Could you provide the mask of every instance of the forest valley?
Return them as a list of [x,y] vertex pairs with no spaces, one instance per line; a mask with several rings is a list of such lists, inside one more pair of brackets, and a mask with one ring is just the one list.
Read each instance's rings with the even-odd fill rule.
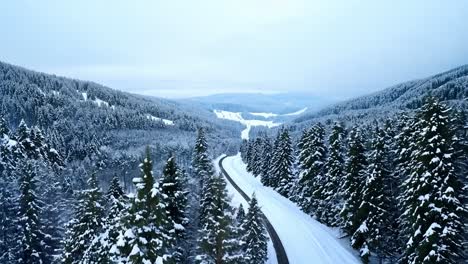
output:
[[[51,146],[54,140],[35,126],[29,127],[23,120],[13,132],[4,119],[0,119],[0,263],[145,263],[217,263],[261,264],[266,262],[268,238],[259,205],[254,195],[245,211],[242,207],[236,208],[231,205],[224,178],[215,172],[204,128],[199,128],[193,149],[192,164],[186,167],[178,166],[175,152],[169,155],[163,170],[154,175],[153,162],[155,154],[149,147],[141,157],[140,176],[132,179],[134,187],[127,191],[121,186],[122,175],[115,175],[109,184],[102,183],[100,166],[97,162],[90,171],[82,171],[87,178],[78,189],[69,174],[64,156]],[[240,151],[248,170],[263,183],[299,205],[303,211],[324,224],[342,229],[343,237],[348,237],[352,247],[358,250],[363,263],[376,261],[382,263],[463,263],[466,259],[468,149],[465,113],[452,110],[435,98],[427,98],[424,105],[419,109],[379,123],[347,128],[338,122],[324,125],[318,122],[304,130],[300,139],[293,139],[287,126],[280,127],[274,140],[265,132],[241,144]]]

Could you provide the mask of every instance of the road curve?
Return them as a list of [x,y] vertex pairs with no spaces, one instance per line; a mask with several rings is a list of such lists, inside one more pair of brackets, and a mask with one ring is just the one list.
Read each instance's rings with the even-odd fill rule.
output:
[[[276,254],[278,264],[289,264],[289,261],[286,252],[282,243],[277,233],[266,216],[262,213],[263,215],[264,223],[272,241]],[[222,165],[223,160],[229,156],[225,156],[219,160],[219,167],[223,175],[244,199],[248,202],[250,201],[250,198],[246,195],[244,191],[239,188],[239,187],[228,174],[225,170]]]

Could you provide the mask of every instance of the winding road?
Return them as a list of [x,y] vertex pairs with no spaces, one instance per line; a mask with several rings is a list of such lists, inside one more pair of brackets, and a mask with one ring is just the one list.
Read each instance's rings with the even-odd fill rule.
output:
[[263,186],[259,180],[246,171],[245,165],[241,160],[240,155],[223,157],[219,162],[219,166],[221,171],[237,192],[248,201],[250,194],[255,193],[262,211],[265,217],[266,226],[272,240],[276,253],[279,264],[287,263],[300,264],[348,264],[361,263],[356,252],[349,245],[349,241],[338,239],[339,235],[338,230],[329,228],[313,219],[308,215],[304,213],[293,203],[270,188]]
[[[289,261],[283,245],[270,221],[263,214],[264,223],[272,241],[275,251],[278,264],[289,264]],[[250,201],[250,197],[245,194],[243,190],[239,188],[239,187],[228,174],[223,167],[222,162],[227,156],[219,159],[219,167],[221,172],[230,183],[244,199],[248,202]]]

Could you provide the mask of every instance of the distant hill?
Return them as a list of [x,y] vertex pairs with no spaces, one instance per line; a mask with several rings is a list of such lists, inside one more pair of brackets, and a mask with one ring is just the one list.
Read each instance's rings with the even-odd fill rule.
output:
[[410,111],[421,106],[425,97],[429,95],[435,96],[453,106],[458,108],[467,109],[468,103],[468,64],[445,72],[422,79],[405,82],[388,88],[384,90],[365,96],[360,97],[330,106],[318,111],[311,111],[295,119],[291,124],[302,126],[315,121],[338,120],[354,123],[367,121],[393,115],[402,111]]
[[[240,124],[219,119],[211,112],[201,107],[163,99],[141,96],[119,91],[91,82],[72,79],[37,72],[0,62],[0,116],[5,118],[11,129],[15,130],[22,118],[30,126],[37,126],[43,129],[49,137],[54,147],[66,156],[68,162],[80,160],[88,160],[95,164],[102,164],[103,168],[111,168],[113,163],[123,161],[137,163],[146,145],[151,146],[157,167],[172,152],[178,154],[180,162],[188,166],[190,162],[197,127],[203,127],[207,130],[214,154],[218,154],[236,150],[241,128]],[[137,167],[134,163],[130,166]]]
[[317,110],[337,101],[328,98],[324,98],[307,93],[287,93],[271,94],[249,93],[230,93],[228,94],[218,94],[209,96],[192,98],[181,100],[184,102],[189,102],[203,106],[211,110],[220,109],[233,112],[248,112],[265,113],[286,114],[298,111],[305,108],[312,110]]

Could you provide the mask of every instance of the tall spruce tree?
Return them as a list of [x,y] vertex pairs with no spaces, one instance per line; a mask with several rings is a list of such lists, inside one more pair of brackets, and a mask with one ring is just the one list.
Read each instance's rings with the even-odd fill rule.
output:
[[20,244],[18,256],[18,263],[32,264],[50,262],[50,260],[46,254],[44,248],[46,235],[43,230],[43,226],[40,217],[43,204],[36,192],[37,186],[36,171],[35,166],[28,161],[24,164],[20,164],[20,186],[19,209],[18,223],[20,227]]
[[77,207],[74,218],[68,223],[67,238],[64,243],[65,244],[62,259],[63,263],[81,263],[86,251],[95,237],[99,235],[103,227],[103,222],[105,209],[102,197],[102,193],[97,181],[96,174],[93,172],[88,180],[88,189],[81,192],[81,197],[77,202]]
[[266,234],[266,230],[263,221],[261,212],[255,194],[253,194],[249,203],[249,208],[242,227],[244,234],[242,240],[245,249],[244,257],[246,262],[250,264],[264,264],[267,259],[267,246],[268,238]]
[[309,190],[311,199],[309,204],[304,208],[307,208],[306,212],[310,214],[314,214],[319,221],[324,222],[326,217],[324,215],[327,210],[325,201],[326,193],[327,192],[325,188],[327,183],[327,179],[325,175],[326,150],[324,140],[324,128],[321,123],[317,123],[314,127],[310,145],[312,151],[310,155],[310,159],[311,165],[309,172],[308,170],[309,177],[311,180],[309,184],[311,184]]
[[267,136],[265,136],[261,153],[262,160],[261,177],[261,181],[263,185],[267,186],[271,186],[271,176],[269,172],[270,171],[272,152],[272,146],[270,138]]
[[112,179],[106,196],[107,206],[107,212],[101,233],[94,237],[83,258],[83,263],[112,263],[117,260],[114,253],[117,251],[117,243],[119,235],[122,230],[122,218],[127,208],[127,199],[121,186],[118,178],[115,174]]
[[167,161],[163,171],[163,176],[161,180],[161,191],[168,215],[168,219],[174,232],[175,238],[174,260],[177,262],[181,262],[184,256],[185,252],[182,242],[185,235],[185,227],[188,223],[188,218],[186,217],[187,197],[188,193],[184,186],[185,181],[183,180],[184,175],[177,165],[175,158],[172,154]]
[[341,187],[344,162],[343,153],[343,145],[344,129],[339,123],[335,123],[328,140],[329,144],[329,154],[325,163],[326,171],[325,175],[326,181],[325,185],[324,200],[326,204],[326,209],[324,212],[322,220],[326,224],[330,226],[338,226],[340,221],[339,214],[342,205],[341,196]]
[[350,133],[348,141],[349,141],[348,156],[345,167],[345,174],[343,186],[343,196],[344,204],[340,213],[342,220],[342,229],[347,235],[351,235],[356,231],[360,224],[357,216],[358,208],[362,201],[362,183],[365,178],[365,167],[367,164],[365,154],[365,150],[362,137],[361,136],[361,132],[359,128],[353,128]]
[[463,220],[467,212],[466,206],[462,202],[464,198],[462,179],[463,175],[458,175],[456,165],[457,146],[452,113],[450,109],[433,98],[429,98],[422,108],[417,113],[415,119],[415,130],[412,136],[412,150],[409,163],[409,174],[403,186],[404,190],[403,199],[405,225],[406,231],[409,236],[401,263],[459,263],[463,260],[462,256],[463,250]]
[[387,178],[392,177],[388,166],[386,157],[388,154],[388,149],[386,145],[384,131],[377,128],[375,134],[375,138],[372,143],[372,151],[364,185],[362,192],[362,201],[359,206],[356,216],[359,226],[352,236],[351,240],[351,244],[354,248],[359,249],[361,258],[364,263],[368,263],[372,252],[376,252],[380,257],[388,246],[385,236],[389,234],[388,229],[391,228],[390,215],[390,206],[391,194],[386,188],[385,184]]
[[133,179],[136,189],[136,193],[128,213],[123,219],[124,230],[119,235],[117,244],[118,248],[115,253],[119,255],[118,260],[123,263],[133,264],[142,263],[171,263],[171,250],[173,238],[169,235],[167,231],[170,226],[167,217],[165,207],[162,201],[161,191],[158,183],[154,179],[152,171],[153,167],[149,149],[147,148],[145,157],[143,161],[140,165],[142,176]]
[[200,231],[199,248],[200,253],[196,258],[197,263],[212,263],[216,264],[231,263],[240,263],[242,260],[242,256],[238,250],[240,245],[239,238],[235,236],[239,232],[236,232],[235,220],[233,216],[233,211],[229,203],[225,180],[220,176],[212,176],[208,184],[211,185],[213,199],[207,209],[204,224]]
[[288,197],[293,183],[293,163],[294,161],[292,144],[288,129],[282,128],[278,133],[275,143],[270,173],[272,178],[272,182],[271,186],[275,188],[282,196]]
[[213,166],[209,157],[208,146],[204,130],[201,128],[199,128],[195,145],[194,150],[192,165],[194,172],[195,176],[198,178],[201,183],[203,183],[204,179],[211,176],[214,172]]

